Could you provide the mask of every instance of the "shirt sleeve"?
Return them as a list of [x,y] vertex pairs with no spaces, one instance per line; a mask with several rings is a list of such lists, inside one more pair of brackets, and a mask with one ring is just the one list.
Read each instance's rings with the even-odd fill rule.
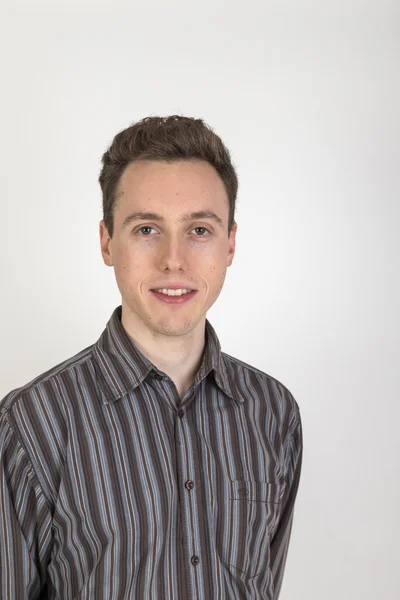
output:
[[26,452],[7,419],[3,414],[0,418],[0,597],[9,600],[44,600],[47,596],[46,591],[46,573],[51,551],[51,513]]
[[285,454],[286,482],[286,487],[282,503],[282,511],[279,523],[271,542],[271,570],[274,583],[274,596],[273,600],[278,600],[281,589],[285,567],[293,521],[295,502],[299,485],[301,471],[303,450],[302,429],[300,414],[299,413],[297,423],[289,438]]

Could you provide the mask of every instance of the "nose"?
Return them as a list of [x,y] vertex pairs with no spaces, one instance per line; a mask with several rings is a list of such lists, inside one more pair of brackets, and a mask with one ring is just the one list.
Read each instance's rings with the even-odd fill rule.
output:
[[188,262],[188,247],[181,235],[175,234],[177,235],[165,235],[165,237],[162,241],[159,247],[160,251],[159,255],[159,259],[161,270],[167,268],[171,271],[178,270],[187,270]]

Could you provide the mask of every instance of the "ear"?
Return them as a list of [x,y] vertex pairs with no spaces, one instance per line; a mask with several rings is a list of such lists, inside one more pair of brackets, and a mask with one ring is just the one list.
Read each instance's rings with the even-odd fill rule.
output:
[[112,241],[110,237],[106,225],[102,219],[99,224],[99,230],[101,251],[104,263],[108,266],[113,266],[112,253]]
[[228,267],[232,264],[235,252],[237,226],[237,225],[235,221],[229,236],[229,246],[227,260],[227,265]]

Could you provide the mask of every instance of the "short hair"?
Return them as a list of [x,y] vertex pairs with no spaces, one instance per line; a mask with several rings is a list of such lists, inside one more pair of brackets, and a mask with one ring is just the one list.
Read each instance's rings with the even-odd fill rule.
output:
[[170,162],[195,159],[207,161],[218,173],[226,189],[229,205],[228,230],[229,235],[235,221],[235,211],[238,186],[238,178],[228,150],[218,135],[201,119],[176,115],[166,117],[154,116],[146,117],[116,134],[111,144],[102,157],[102,168],[98,179],[102,192],[103,219],[107,228],[109,236],[112,237],[114,229],[114,209],[116,201],[116,193],[119,181],[126,167],[137,160],[155,160]]

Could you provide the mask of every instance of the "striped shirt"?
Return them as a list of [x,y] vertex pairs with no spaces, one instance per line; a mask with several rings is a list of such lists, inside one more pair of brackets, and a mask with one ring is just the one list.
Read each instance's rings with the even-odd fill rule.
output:
[[133,343],[121,323],[121,306],[116,308],[97,342],[21,387],[10,392],[0,403],[0,597],[5,600],[41,599],[90,600],[195,600],[254,599],[276,600],[281,589],[302,462],[302,433],[299,407],[290,392],[273,377],[222,352],[217,335],[206,318],[205,343],[201,366],[191,387],[180,401],[174,382],[147,359]]

